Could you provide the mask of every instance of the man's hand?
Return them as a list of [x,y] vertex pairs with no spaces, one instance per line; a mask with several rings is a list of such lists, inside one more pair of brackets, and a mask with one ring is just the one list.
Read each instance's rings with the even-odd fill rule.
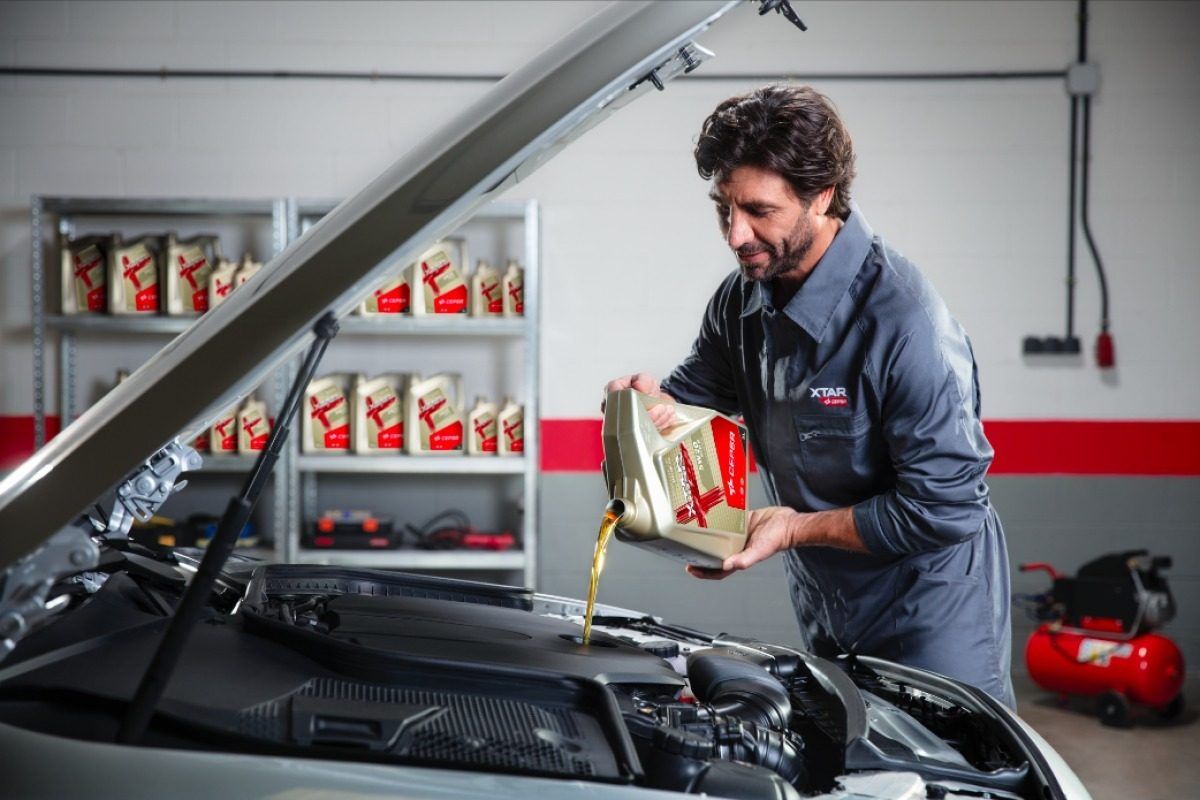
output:
[[818,512],[806,513],[782,506],[772,506],[750,511],[746,546],[742,551],[725,559],[720,569],[710,569],[688,566],[687,571],[696,578],[719,580],[762,561],[783,550],[806,545],[823,545],[861,552],[867,551],[858,534],[850,507]]
[[605,387],[600,410],[604,411],[606,399],[609,392],[631,388],[650,396],[658,398],[664,402],[649,409],[649,414],[656,427],[661,430],[671,426],[675,419],[674,399],[662,391],[658,380],[646,373],[636,373],[618,378],[608,382]]

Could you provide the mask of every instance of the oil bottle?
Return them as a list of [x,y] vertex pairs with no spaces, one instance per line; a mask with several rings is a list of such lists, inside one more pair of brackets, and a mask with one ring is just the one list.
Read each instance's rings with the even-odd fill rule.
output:
[[108,259],[109,312],[116,315],[156,314],[159,307],[159,282],[158,253],[155,237],[149,235],[125,244],[119,235],[114,234],[108,248]]
[[242,258],[235,273],[234,288],[240,288],[256,274],[260,271],[263,265],[260,262],[254,261],[249,253],[245,253]]
[[503,316],[504,305],[502,291],[502,277],[500,272],[489,264],[486,260],[480,259],[471,280],[471,289],[469,307],[469,314],[474,317],[499,317]]
[[208,278],[208,309],[215,308],[226,300],[233,291],[237,264],[219,256]]
[[647,411],[661,401],[629,388],[608,393],[602,432],[604,456],[604,473],[612,508],[618,515],[616,538],[702,568],[719,568],[724,559],[745,547],[747,515],[747,430],[738,422],[709,409],[676,404],[674,425],[659,432]]
[[480,396],[468,417],[467,436],[467,455],[495,455],[498,447],[498,441],[497,406]]
[[505,317],[518,317],[524,315],[524,271],[515,260],[509,259],[503,278],[503,312]]
[[346,454],[350,448],[350,427],[351,415],[346,389],[347,376],[340,374],[331,374],[312,380],[306,389],[302,414],[302,452],[316,454]]
[[238,451],[238,408],[235,404],[224,410],[216,417],[209,432],[210,440],[210,452],[215,455],[236,455]]
[[88,236],[64,241],[61,248],[61,261],[62,313],[66,315],[93,312],[105,312],[107,305],[107,287],[104,245],[107,236]]
[[385,374],[371,379],[361,378],[356,382],[353,392],[353,407],[352,436],[354,452],[361,455],[380,454],[399,454],[404,446],[404,384],[406,376],[398,374]]
[[264,449],[271,429],[271,421],[268,415],[266,404],[258,400],[251,394],[238,412],[237,419],[237,452],[242,455],[253,455]]
[[393,315],[409,313],[411,304],[411,288],[403,272],[389,277],[362,302],[356,309],[359,315],[366,316]]
[[519,454],[524,453],[523,408],[510,397],[505,399],[504,405],[498,415],[499,442],[498,451],[500,456]]
[[200,235],[184,240],[177,239],[174,233],[169,233],[164,244],[163,272],[162,281],[165,292],[165,310],[168,315],[176,316],[200,314],[209,309],[209,279],[218,254],[217,237],[212,235]]
[[406,394],[405,421],[408,434],[405,441],[405,450],[413,455],[425,455],[433,453],[460,453],[463,449],[463,411],[461,406],[463,395],[461,376],[443,373],[424,379],[415,374],[410,377]]
[[467,246],[465,240],[448,239],[434,244],[405,270],[411,289],[411,313],[416,316],[450,314],[465,314],[467,310],[468,290],[460,271],[467,262]]

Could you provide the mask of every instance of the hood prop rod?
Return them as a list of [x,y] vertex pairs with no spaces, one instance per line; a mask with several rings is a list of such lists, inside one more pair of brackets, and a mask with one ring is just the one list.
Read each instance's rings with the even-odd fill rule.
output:
[[338,323],[331,312],[327,312],[313,326],[315,338],[289,391],[278,421],[245,481],[240,493],[231,499],[195,574],[184,593],[127,709],[116,736],[117,743],[134,744],[141,741],[193,629],[200,618],[211,592],[279,457],[304,391],[312,379],[329,343],[338,331]]

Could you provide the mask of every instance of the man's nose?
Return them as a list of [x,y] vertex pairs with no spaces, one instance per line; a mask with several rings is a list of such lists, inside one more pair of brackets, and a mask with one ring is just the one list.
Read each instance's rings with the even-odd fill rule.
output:
[[749,223],[748,216],[733,208],[729,215],[729,225],[727,233],[727,242],[730,248],[736,251],[741,247],[754,241],[755,237]]

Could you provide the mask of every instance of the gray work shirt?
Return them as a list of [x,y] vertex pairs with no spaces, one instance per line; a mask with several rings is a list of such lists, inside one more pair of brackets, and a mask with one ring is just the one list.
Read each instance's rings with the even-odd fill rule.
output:
[[1008,559],[1003,532],[983,478],[994,454],[982,430],[977,372],[969,340],[936,291],[915,266],[875,235],[855,205],[845,223],[802,287],[782,309],[774,308],[769,284],[744,280],[736,270],[722,282],[709,304],[691,353],[663,383],[663,390],[681,402],[744,415],[770,502],[808,512],[849,506],[868,554],[823,547],[799,547],[785,553],[793,603],[808,643],[832,643],[842,650],[880,656],[959,678],[1011,705]]

